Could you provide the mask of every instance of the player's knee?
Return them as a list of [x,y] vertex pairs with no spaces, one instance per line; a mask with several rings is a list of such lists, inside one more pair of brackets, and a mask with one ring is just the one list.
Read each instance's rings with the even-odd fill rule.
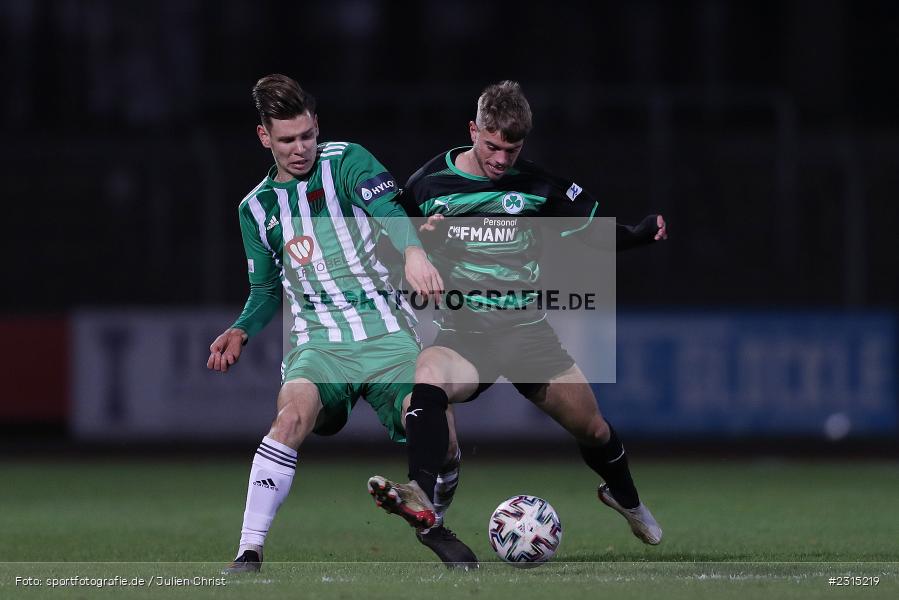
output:
[[415,379],[415,384],[427,384],[442,387],[446,384],[446,377],[442,369],[435,360],[428,358],[419,361],[416,366]]
[[301,437],[304,429],[308,425],[297,411],[285,408],[278,413],[272,425],[271,432],[272,437],[277,440],[290,446],[294,446],[297,439]]
[[592,446],[603,445],[609,440],[610,432],[608,425],[604,418],[599,415],[595,415],[578,431],[574,433],[580,443]]

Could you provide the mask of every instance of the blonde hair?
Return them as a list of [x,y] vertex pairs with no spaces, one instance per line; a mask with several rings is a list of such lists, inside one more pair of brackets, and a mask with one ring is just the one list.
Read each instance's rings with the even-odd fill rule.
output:
[[518,82],[506,80],[486,87],[478,99],[477,112],[475,122],[478,128],[484,128],[493,133],[499,130],[504,140],[514,143],[525,138],[532,128],[532,115],[531,110]]

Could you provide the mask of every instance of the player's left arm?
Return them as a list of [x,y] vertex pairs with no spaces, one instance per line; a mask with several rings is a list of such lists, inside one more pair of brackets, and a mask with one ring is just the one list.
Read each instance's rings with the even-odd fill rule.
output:
[[439,274],[427,256],[407,214],[398,201],[399,190],[395,180],[383,165],[366,149],[356,144],[350,144],[344,154],[341,166],[341,182],[343,190],[355,205],[363,209],[386,233],[392,244],[405,258],[405,278],[415,291],[423,293],[433,293],[443,289],[443,283]]
[[[575,236],[589,246],[599,249],[612,250],[612,241],[603,236],[603,228],[591,226],[600,205],[593,195],[574,182],[548,177],[551,181],[552,189],[542,215],[567,218],[560,221],[561,227],[560,235],[564,237]],[[614,249],[620,251],[667,239],[667,225],[662,214],[647,215],[638,225],[627,225],[616,221]]]

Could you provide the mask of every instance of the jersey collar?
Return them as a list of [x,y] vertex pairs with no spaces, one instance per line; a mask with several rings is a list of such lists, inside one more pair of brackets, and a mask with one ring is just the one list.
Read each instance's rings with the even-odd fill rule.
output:
[[454,148],[447,152],[445,157],[448,168],[454,173],[465,178],[476,181],[489,181],[489,178],[485,176],[479,176],[464,172],[456,167],[454,163],[454,155],[462,151],[466,151],[472,148],[472,146],[464,146],[460,147]]
[[301,179],[292,178],[285,182],[280,182],[276,181],[277,173],[277,165],[272,165],[268,172],[268,183],[271,187],[285,189],[293,188],[303,181],[308,181],[318,166],[318,156],[316,156],[316,163],[306,176]]

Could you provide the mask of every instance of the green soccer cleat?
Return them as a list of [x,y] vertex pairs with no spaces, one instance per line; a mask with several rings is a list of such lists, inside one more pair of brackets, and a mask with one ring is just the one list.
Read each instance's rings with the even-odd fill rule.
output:
[[377,474],[368,480],[368,490],[375,500],[376,505],[391,513],[396,514],[404,519],[412,526],[420,530],[431,528],[436,524],[436,512],[432,503],[414,480],[406,484],[397,484]]
[[222,571],[222,575],[228,575],[248,573],[256,573],[260,571],[262,562],[262,558],[261,547],[258,551],[250,549],[246,550],[226,567]]
[[459,539],[453,531],[441,525],[422,531],[416,531],[416,536],[419,541],[434,552],[449,569],[471,570],[478,569],[479,565],[477,558],[471,549]]
[[598,499],[624,516],[635,536],[645,543],[651,545],[658,545],[662,538],[662,529],[646,506],[642,503],[631,509],[624,508],[614,499],[607,484],[601,484],[597,490]]

